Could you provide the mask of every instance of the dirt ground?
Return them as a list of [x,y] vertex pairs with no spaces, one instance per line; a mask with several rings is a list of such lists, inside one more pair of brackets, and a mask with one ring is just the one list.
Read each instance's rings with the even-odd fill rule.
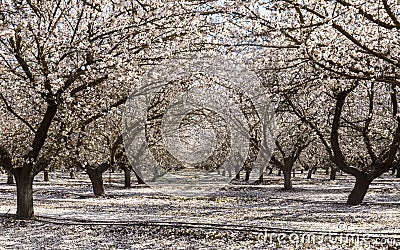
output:
[[[329,181],[327,175],[316,175],[309,181],[304,174],[297,174],[293,181],[294,189],[290,191],[282,191],[283,178],[273,175],[265,177],[265,185],[254,185],[248,184],[216,186],[214,192],[201,196],[176,196],[166,195],[165,189],[174,187],[148,188],[139,185],[129,189],[123,189],[123,177],[122,173],[105,174],[106,197],[93,197],[88,176],[80,172],[77,179],[69,179],[67,173],[50,173],[50,182],[42,182],[42,176],[37,176],[34,185],[34,201],[36,220],[17,220],[12,216],[16,211],[15,185],[0,184],[0,249],[400,249],[400,180],[387,174],[373,182],[363,204],[356,206],[347,206],[345,202],[354,180],[347,176],[340,176],[334,181]],[[6,183],[6,175],[0,175],[0,183]]]

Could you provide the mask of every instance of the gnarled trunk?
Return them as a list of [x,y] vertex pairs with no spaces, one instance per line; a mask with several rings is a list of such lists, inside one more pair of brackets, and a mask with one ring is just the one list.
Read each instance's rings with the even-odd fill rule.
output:
[[363,177],[357,177],[356,180],[355,184],[348,198],[347,203],[349,205],[359,205],[363,200],[366,194],[368,189],[371,182],[367,178]]
[[17,211],[16,216],[24,218],[34,218],[33,201],[33,179],[34,177],[32,173],[28,172],[23,168],[15,169],[14,176],[16,181],[17,191]]
[[103,181],[102,172],[98,171],[96,168],[86,167],[86,169],[92,184],[94,195],[99,196],[105,195],[105,193]]

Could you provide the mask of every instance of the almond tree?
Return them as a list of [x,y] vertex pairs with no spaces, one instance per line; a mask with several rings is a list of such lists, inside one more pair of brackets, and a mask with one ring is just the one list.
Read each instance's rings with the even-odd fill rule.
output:
[[[201,35],[193,29],[201,30],[201,23],[197,21],[197,4],[191,3],[186,5],[159,1],[126,1],[118,2],[97,0],[75,1],[14,1],[10,0],[0,2],[0,80],[1,104],[8,114],[4,118],[10,126],[2,130],[1,165],[14,175],[17,186],[17,216],[30,218],[34,216],[32,183],[35,175],[45,168],[48,156],[52,155],[51,144],[57,141],[59,134],[65,142],[75,136],[71,131],[83,120],[105,109],[126,95],[140,65],[152,63],[156,59],[164,58],[170,56],[172,51],[190,45],[193,49],[197,45],[188,43]],[[190,39],[184,39],[182,35],[190,33]]]
[[280,114],[278,125],[280,129],[277,135],[275,143],[276,145],[275,154],[273,154],[271,158],[270,163],[277,166],[283,173],[284,177],[284,190],[292,190],[292,185],[291,174],[295,163],[299,158],[304,149],[306,149],[313,140],[311,133],[307,131],[307,128],[301,124],[301,122],[294,116],[288,113]]
[[[396,86],[400,86],[399,63],[400,47],[398,42],[400,27],[399,6],[395,0],[388,0],[371,2],[364,0],[350,1],[342,0],[338,1],[316,0],[301,1],[291,0],[276,0],[251,3],[228,1],[225,6],[229,14],[221,18],[233,35],[228,39],[216,35],[214,42],[228,48],[246,48],[248,57],[256,58],[256,63],[265,74],[270,90],[278,95],[281,99],[289,102],[293,113],[299,117],[303,123],[309,126],[319,138],[330,158],[340,170],[357,178],[355,186],[346,203],[351,204],[358,204],[362,201],[370,183],[376,178],[396,165],[395,158],[399,145]],[[376,100],[372,93],[383,99],[390,97],[390,102],[378,105],[369,99]],[[385,109],[377,119],[376,109]],[[366,90],[366,86],[376,86],[371,90]],[[349,109],[357,114],[351,117]],[[378,134],[385,136],[380,141]],[[365,156],[369,160],[359,160]],[[391,124],[389,129],[385,124]]]

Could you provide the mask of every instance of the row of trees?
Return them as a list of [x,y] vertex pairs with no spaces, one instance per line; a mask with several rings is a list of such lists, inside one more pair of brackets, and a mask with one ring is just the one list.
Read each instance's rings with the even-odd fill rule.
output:
[[[399,59],[400,5],[395,1],[323,1],[304,1],[278,0],[276,1],[238,4],[230,14],[234,17],[225,19],[228,26],[234,23],[242,29],[232,28],[233,38],[237,45],[247,50],[250,45],[253,49],[253,57],[258,59],[256,66],[262,76],[268,89],[279,104],[278,112],[283,111],[285,117],[291,114],[291,120],[298,121],[307,128],[300,129],[303,134],[288,148],[294,148],[280,163],[288,166],[313,137],[318,140],[325,152],[319,152],[322,159],[325,155],[340,170],[355,177],[355,185],[348,199],[347,204],[359,204],[363,199],[371,182],[391,168],[398,166],[400,135],[400,121],[398,113]],[[300,138],[306,135],[311,132],[308,138]],[[287,138],[294,136],[288,133]]]
[[118,137],[111,128],[107,130],[100,124],[92,125],[103,116],[111,120],[120,118],[115,109],[125,102],[131,86],[146,66],[190,47],[195,49],[201,31],[208,29],[205,16],[198,16],[204,1],[182,4],[160,1],[123,1],[116,3],[108,1],[11,1],[1,1],[0,20],[1,31],[0,46],[0,61],[1,115],[3,126],[1,135],[0,160],[2,167],[14,175],[17,187],[17,216],[26,217],[34,217],[32,183],[34,177],[52,162],[57,165],[63,159],[70,164],[84,166],[93,180],[106,170],[113,159],[106,153],[107,147],[106,143],[95,144],[91,132],[97,127],[96,134],[106,133],[107,138],[112,138],[114,145]]
[[[121,114],[120,107],[126,103],[128,93],[148,67],[164,59],[190,51],[210,51],[239,59],[258,74],[271,99],[276,105],[275,145],[256,144],[273,153],[270,163],[281,168],[285,177],[285,188],[291,189],[290,174],[294,165],[299,164],[311,168],[320,164],[330,167],[333,174],[340,170],[355,177],[355,185],[348,199],[347,204],[361,204],[371,182],[390,169],[399,167],[400,119],[398,112],[398,101],[400,49],[399,39],[400,25],[399,7],[394,0],[383,0],[372,3],[366,0],[348,1],[309,0],[305,1],[283,0],[261,1],[193,1],[182,3],[163,1],[122,1],[118,2],[97,0],[73,1],[19,1],[9,0],[0,2],[0,109],[2,128],[0,135],[0,165],[15,177],[17,188],[17,216],[33,218],[33,177],[50,166],[68,169],[85,168],[92,182],[95,194],[104,194],[101,175],[114,164],[129,165],[124,157],[122,146]],[[246,168],[246,180],[250,170]]]

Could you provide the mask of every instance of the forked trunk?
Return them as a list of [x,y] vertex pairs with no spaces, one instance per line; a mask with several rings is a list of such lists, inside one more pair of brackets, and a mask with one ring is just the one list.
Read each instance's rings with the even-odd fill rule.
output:
[[289,170],[283,170],[284,178],[284,190],[291,190],[292,188],[291,171]]
[[347,203],[349,205],[359,205],[363,200],[366,194],[368,189],[371,182],[369,181],[364,177],[358,177],[360,178],[356,178],[356,181],[352,191],[351,192],[348,198]]
[[15,171],[15,177],[17,189],[17,214],[16,212],[17,217],[26,218],[33,218],[34,216],[33,203],[33,174],[25,172],[22,168]]
[[93,190],[95,196],[101,196],[105,195],[105,192],[103,182],[102,173],[97,171],[98,170],[90,167],[87,167],[86,169],[92,184]]

